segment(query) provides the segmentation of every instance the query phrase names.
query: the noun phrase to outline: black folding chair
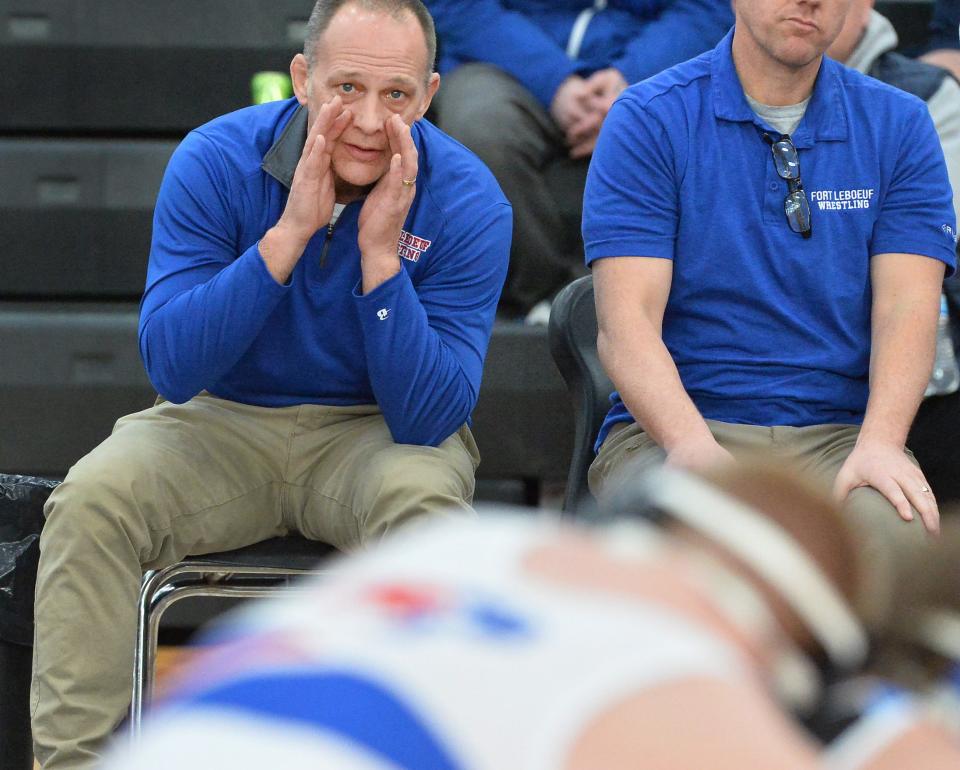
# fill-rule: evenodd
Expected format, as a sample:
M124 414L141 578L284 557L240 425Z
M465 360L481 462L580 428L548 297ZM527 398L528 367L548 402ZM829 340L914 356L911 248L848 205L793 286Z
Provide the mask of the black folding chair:
M575 438L563 508L564 512L573 512L581 502L588 498L587 473L594 455L593 448L599 429L609 408L609 396L614 389L599 360L597 350L597 325L592 276L585 276L574 281L563 289L556 298L551 309L548 331L551 354L568 388L573 402Z

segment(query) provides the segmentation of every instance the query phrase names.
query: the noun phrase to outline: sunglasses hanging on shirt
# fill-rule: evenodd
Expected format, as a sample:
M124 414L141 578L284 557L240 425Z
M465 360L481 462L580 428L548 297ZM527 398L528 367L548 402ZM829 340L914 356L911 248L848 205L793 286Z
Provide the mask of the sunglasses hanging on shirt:
M806 239L812 236L811 212L801 179L798 153L788 134L774 135L764 132L763 139L770 145L777 174L788 183L788 194L784 200L784 210L790 229Z

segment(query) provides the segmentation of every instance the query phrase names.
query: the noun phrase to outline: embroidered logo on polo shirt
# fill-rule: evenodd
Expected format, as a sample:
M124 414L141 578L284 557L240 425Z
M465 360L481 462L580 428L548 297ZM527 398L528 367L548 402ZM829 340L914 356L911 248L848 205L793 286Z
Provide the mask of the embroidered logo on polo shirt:
M431 241L414 235L402 229L400 238L398 242L398 255L403 258L413 262L418 262L421 256L431 245Z
M380 309L376 313L377 317L382 321L386 320L389 315L389 309L385 307Z
M859 189L815 190L810 191L811 201L821 210L846 210L869 209L876 191L871 188L861 188Z
M944 224L941 228L942 232L949 238L954 245L956 245L958 238L956 231L948 224Z

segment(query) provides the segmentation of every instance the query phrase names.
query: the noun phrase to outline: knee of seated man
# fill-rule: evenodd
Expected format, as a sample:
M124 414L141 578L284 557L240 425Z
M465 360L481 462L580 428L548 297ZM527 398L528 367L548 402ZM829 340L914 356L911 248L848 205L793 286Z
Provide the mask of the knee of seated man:
M851 490L844 507L854 522L853 532L859 541L858 548L862 565L862 576L857 605L864 622L872 632L883 635L903 623L902 608L919 606L927 601L938 581L938 576L930 572L929 567L935 541L927 533L917 511L912 521L906 521L901 518L892 503L879 491L869 486Z
M360 480L362 503L360 507L364 514L379 508L389 507L400 517L429 509L468 500L472 497L474 481L472 468L465 452L462 460L455 454L440 448L397 445L374 454L365 465Z
M106 533L130 529L130 511L138 508L136 497L133 471L122 464L107 464L93 460L88 456L71 468L64 482L53 491L44 508L45 522L42 536L47 542L51 538L77 540L102 537Z
M918 513L911 507L915 518L911 522L901 518L896 508L890 500L878 490L872 487L866 486L852 489L843 505L855 518L856 522L868 526L882 527L891 531L895 536L923 540L924 528Z

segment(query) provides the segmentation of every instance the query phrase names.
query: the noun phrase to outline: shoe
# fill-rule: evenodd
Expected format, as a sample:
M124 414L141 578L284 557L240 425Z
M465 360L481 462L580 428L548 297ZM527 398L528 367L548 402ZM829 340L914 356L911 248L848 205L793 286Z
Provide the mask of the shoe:
M549 321L552 305L552 301L548 300L541 300L529 311L524 320L525 325L546 326Z

